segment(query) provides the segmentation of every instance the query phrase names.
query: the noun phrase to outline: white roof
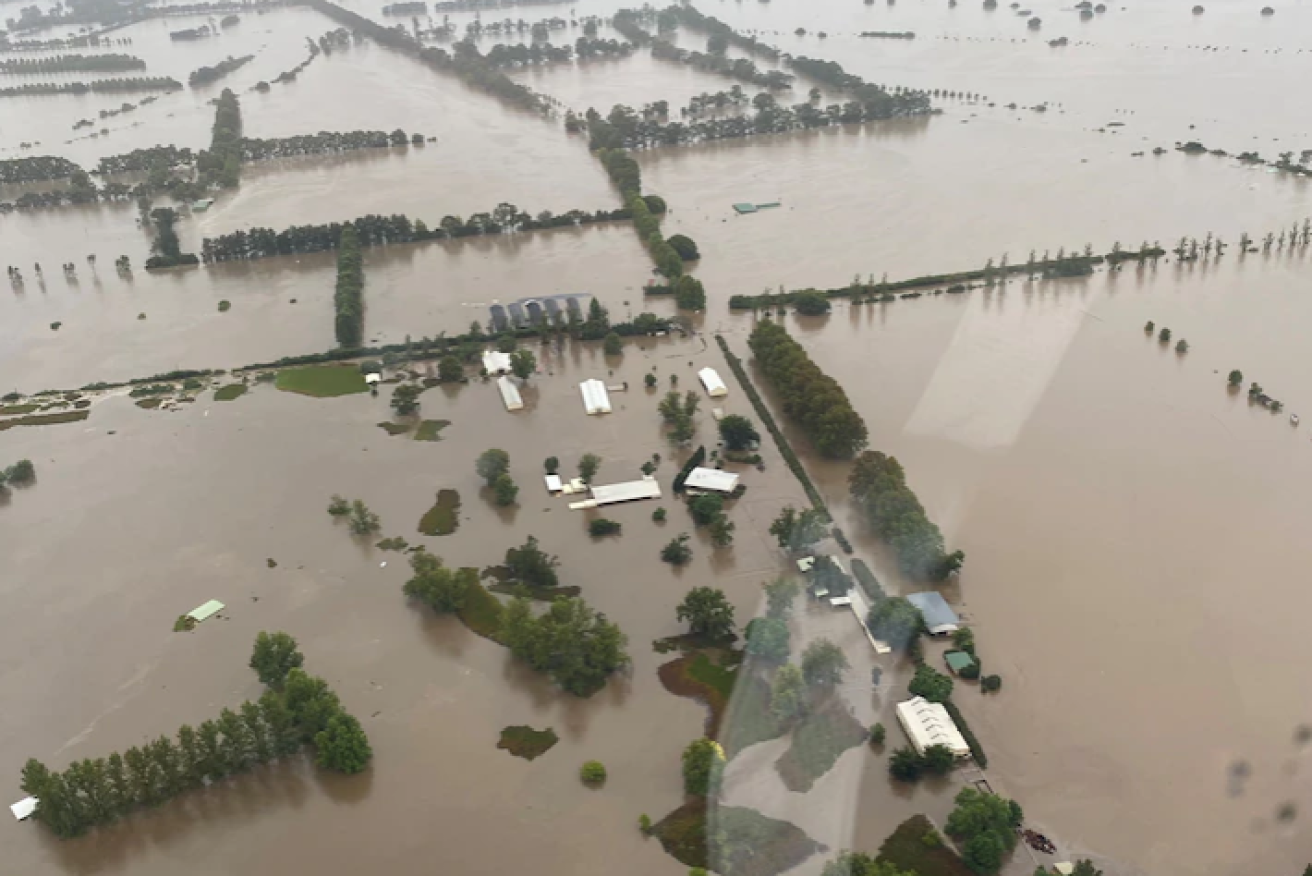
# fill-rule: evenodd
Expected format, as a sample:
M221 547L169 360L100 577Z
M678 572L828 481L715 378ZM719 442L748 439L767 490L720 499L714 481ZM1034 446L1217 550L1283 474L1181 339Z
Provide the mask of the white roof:
M956 757L967 757L970 753L970 748L945 708L918 696L897 705L897 717L916 751L921 754L931 745L946 745Z
M1074 873L1074 865L1069 862L1061 862L1053 865L1055 871L1062 876L1069 876Z
M841 596L839 597L831 597L829 600L830 605L835 607L848 606L852 605L852 599L847 596Z
M515 411L523 408L523 400L518 388L512 380L508 377L503 375L497 379L497 387L503 399L505 406L508 411Z
M38 802L38 798L34 796L29 796L9 806L11 811L16 819L21 821L29 817L35 810Z
M586 413L590 415L608 413L612 410L606 388L602 381L595 379L589 379L579 384L582 394Z
M799 570L804 573L811 571L815 562L815 557L805 557L797 560L796 564Z
M187 616L198 622L202 622L220 611L225 607L223 603L217 600L210 600L187 614Z
M739 478L738 474L716 469L701 467L696 467L690 473L683 484L688 488L709 490L728 493L733 491L737 485Z
M662 494L659 484L654 477L646 476L639 480L609 485L599 485L591 487L592 499L596 506L645 499L660 499Z
M493 350L488 350L483 352L482 357L482 364L489 374L495 374L510 371L510 355Z
M697 374L708 394L713 397L721 397L727 395L728 389L716 371L709 367L701 369Z
M379 383L381 380L381 375L376 372L372 372L365 375L365 382L370 385Z
M546 488L553 493L562 491L564 486L562 480L559 475L553 474L547 474L545 477Z

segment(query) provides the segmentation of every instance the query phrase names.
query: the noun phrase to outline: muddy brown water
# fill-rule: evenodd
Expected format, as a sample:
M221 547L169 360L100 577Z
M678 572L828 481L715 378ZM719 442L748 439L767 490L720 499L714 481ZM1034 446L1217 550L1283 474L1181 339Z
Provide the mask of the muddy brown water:
M726 587L744 617L781 559L763 539L770 517L801 492L767 447L767 472L750 474L731 556L699 546L694 566L677 575L653 559L682 524L681 509L658 531L646 505L619 510L624 537L594 544L575 515L537 493L541 458L600 451L606 480L666 448L640 374L721 361L696 341L663 343L615 368L635 389L612 418L584 420L573 383L609 368L592 349L573 350L512 418L487 385L425 392L423 415L453 420L436 445L384 435L382 398L302 399L262 388L228 405L199 402L179 413L141 411L122 398L98 401L86 423L0 432L0 461L31 456L42 480L0 508L7 599L0 750L13 775L30 754L59 765L133 744L258 693L244 660L256 630L287 628L370 731L378 758L362 781L330 781L305 768L272 769L75 844L58 844L33 825L4 825L7 859L29 872L282 872L318 847L330 872L383 861L400 873L441 863L458 872L531 867L555 873L683 871L632 828L641 811L657 818L678 802L677 752L701 728L702 710L659 689L649 640L675 631L672 608L694 582ZM1088 280L854 308L788 325L868 419L873 446L899 455L919 496L969 562L950 594L977 629L983 661L1006 680L1000 697L957 697L991 756L990 780L1071 851L1096 855L1109 874L1296 872L1312 855L1302 817L1281 823L1277 807L1308 798L1295 731L1309 716L1292 631L1272 619L1305 608L1297 563L1312 443L1302 428L1225 393L1224 375L1235 366L1306 416L1306 255L1239 256L1234 248L1218 262L1098 274ZM1081 22L1054 7L1034 7L1045 28L1032 35L1010 11L904 3L807 10L770 3L703 8L790 51L831 58L874 81L981 91L1000 103L1053 101L1047 114L947 101L939 118L641 153L646 189L669 199L667 230L696 238L711 304L702 326L725 331L741 356L752 317L724 309L729 294L975 267L990 257L1081 246L1276 231L1311 213L1305 183L1210 156L1130 156L1183 138L1266 154L1311 147L1306 109L1284 98L1312 61L1299 6L1262 20L1254 10L1219 6L1198 17L1158 2ZM237 228L402 211L430 222L511 201L529 210L612 207L618 198L580 141L374 45L318 57L297 82L260 96L245 89L304 59L303 39L336 26L305 9L254 17L210 43L178 48L157 21L123 30L152 67L179 76L228 54L259 53L226 83L242 92L248 136L400 126L440 137L424 149L247 166L242 188L179 227L185 243ZM330 346L333 261L329 253L120 280L111 267L119 252L142 264L150 241L128 206L0 216L0 262L24 265L27 286L0 294L0 387L33 390L189 367L227 367ZM565 576L630 634L634 676L584 704L558 696L493 645L403 603L404 558L358 546L322 512L329 492L363 497L383 516L385 533L429 543L451 563L487 565L530 532L563 557ZM547 291L596 293L617 318L672 306L639 298L650 267L627 224L366 252L368 336L385 342L463 330L491 304ZM854 749L805 797L780 792L769 742L735 765L728 799L795 822L832 847L872 848L908 813L946 814L951 788L892 789L881 758ZM26 138L80 162L158 142L207 143L212 90L173 95L109 122L110 136L67 143L72 123L109 100L9 100L0 105L0 148L8 158ZM644 57L514 75L576 108L686 97L733 83ZM516 514L498 514L478 492L471 459L493 442L510 450L524 501ZM857 547L893 585L903 584L844 504L843 468L806 460ZM494 749L499 729L516 723L555 727L563 743L530 766ZM442 486L460 488L466 520L450 538L423 539L413 529ZM185 637L167 632L177 614L216 596L232 614ZM798 623L849 644L858 678L870 657L836 617L808 614ZM880 698L847 691L860 720L887 719L896 686ZM1183 359L1141 333L1149 318L1193 344ZM578 763L596 757L612 770L602 793L577 784ZM915 42L857 40L865 30L916 30ZM779 209L736 218L731 203L783 200ZM1252 778L1232 788L1230 768L1242 761ZM578 5L580 16L619 8L610 2ZM79 263L76 284L57 272L65 260ZM567 14L546 6L523 18ZM43 289L29 267L47 265Z

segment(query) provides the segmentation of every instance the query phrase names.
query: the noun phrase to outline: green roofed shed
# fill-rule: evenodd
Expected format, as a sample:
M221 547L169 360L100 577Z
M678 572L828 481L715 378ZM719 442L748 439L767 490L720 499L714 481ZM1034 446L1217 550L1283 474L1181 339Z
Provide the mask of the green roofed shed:
M959 675L965 670L975 665L975 660L971 655L964 651L950 651L945 654L945 659L948 666L953 672Z
M187 616L197 622L201 622L209 618L221 610L225 607L223 603L217 600L210 600L187 614Z
M733 203L733 209L740 214L747 214L757 212L757 206L753 203Z

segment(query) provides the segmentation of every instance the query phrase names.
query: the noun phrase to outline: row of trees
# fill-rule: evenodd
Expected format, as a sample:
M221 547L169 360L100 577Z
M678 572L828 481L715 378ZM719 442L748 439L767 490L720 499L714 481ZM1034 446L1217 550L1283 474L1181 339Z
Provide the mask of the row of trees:
M865 451L856 461L849 475L849 491L853 500L862 511L874 531L891 544L897 555L900 569L906 574L924 580L940 581L959 569L964 561L963 551L946 553L941 531L927 516L921 503L907 484L904 470L896 458L877 451Z
M66 178L79 171L79 166L66 158L54 156L34 156L21 158L0 160L0 184L14 184L53 180Z
M364 280L360 243L354 226L346 225L341 231L338 244L337 273L334 302L336 316L335 323L336 338L340 346L347 348L359 347L363 338L364 316L363 286Z
M0 469L0 494L4 493L10 485L23 487L28 486L35 482L36 472L34 464L29 459L23 459L7 467Z
M242 152L242 121L239 101L231 89L225 88L216 102L216 113L212 133L210 149L200 153L197 157L198 182L206 188L217 186L223 188L234 188L239 184Z
M152 244L152 254L145 263L145 268L149 270L197 264L199 260L194 253L183 253L180 249L180 243L175 227L178 217L177 212L170 207L152 209L150 216L156 227L156 237Z
M195 163L196 155L190 148L171 145L158 145L152 147L137 149L130 152L100 158L95 173L101 175L148 172L158 167L162 167L169 170L191 167Z
M190 87L195 88L210 84L222 78L253 60L253 54L239 57L229 57L213 66L203 66L192 72L187 79Z
M146 63L141 59L124 54L109 53L88 55L62 55L40 58L19 58L0 61L0 74L23 74L67 72L120 72L146 69Z
M867 441L867 428L837 381L822 372L802 348L783 327L767 318L757 323L749 339L749 345L762 371L780 396L785 414L804 431L821 454L829 458L847 458L863 448Z
M612 180L620 191L640 237L646 246L657 270L668 278L675 279L683 273L684 265L679 253L664 237L661 231L659 217L667 211L665 201L657 195L645 196L641 195L641 175L636 161L621 149L595 148L598 157ZM601 121L591 108L588 112L589 125Z
M300 667L303 660L294 640L285 633L259 634L250 663L269 688L257 701L246 701L235 711L224 708L216 720L207 720L196 728L184 725L173 738L165 736L125 752L71 763L63 772L53 771L36 759L28 760L22 771L22 790L39 799L33 817L62 838L77 837L93 826L112 823L137 808L154 806L176 796L297 753L307 742L314 745L320 767L352 774L364 769L372 755L366 735L356 719L343 710L338 698L323 680L306 674Z
M249 161L311 155L334 154L363 149L397 147L402 147L408 144L421 145L426 138L418 132L411 135L399 128L391 132L358 130L346 132L326 132L271 139L246 138L241 141L242 160Z
M179 81L170 77L129 77L114 79L65 83L30 83L14 87L0 88L0 97L19 97L69 94L104 93L124 93L148 91L175 91L183 87Z
M280 231L263 227L241 230L202 240L202 258L206 263L236 260L249 260L282 255L335 250L343 228L354 227L361 246L369 246L450 239L500 233L504 231L529 231L626 220L633 217L629 209L587 211L573 210L557 215L544 210L535 217L509 204L501 204L493 211L473 214L466 219L456 216L445 216L435 228L401 214L386 216L370 214L345 223L293 226Z
M628 39L641 44L650 44L653 57L672 61L703 71L731 77L767 89L790 89L794 77L780 70L762 71L751 61L743 58L730 59L724 54L727 43L721 35L711 35L706 53L680 48L668 40L654 38L641 27L639 14L628 10L618 12L613 21L613 26Z

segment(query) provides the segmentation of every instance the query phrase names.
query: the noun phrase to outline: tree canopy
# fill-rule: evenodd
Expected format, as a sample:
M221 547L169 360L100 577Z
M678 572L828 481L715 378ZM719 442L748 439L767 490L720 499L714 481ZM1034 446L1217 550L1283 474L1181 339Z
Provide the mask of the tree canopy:
M508 604L503 615L501 639L512 652L535 669L549 675L563 690L585 698L603 687L610 675L628 665L627 637L601 613L594 611L580 598L557 598L543 615L535 618L528 600L517 599Z
M721 419L719 425L719 431L727 449L732 450L744 450L760 441L760 435L750 419L744 416L736 414L729 414Z
M908 685L908 692L916 696L920 696L930 701L941 703L950 698L954 683L951 677L939 672L927 664L921 663L916 669L912 680Z
M530 587L541 588L552 588L558 586L558 576L556 570L559 565L559 558L542 550L536 537L530 535L522 546L508 549L505 555L505 565L513 579Z
M316 734L317 763L322 767L346 774L355 774L364 770L372 756L372 751L367 738L357 719L347 713L339 713L330 718L324 730Z
M701 738L690 743L682 754L682 764L685 792L690 795L703 797L708 795L717 784L726 760L724 751L718 742L707 738Z
M795 553L804 552L824 537L827 519L823 512L810 508L803 509L800 513L792 505L784 507L769 528L770 534L774 535L781 549Z
M938 527L929 520L922 505L907 484L904 470L896 458L876 451L866 451L858 457L849 475L849 492L857 506L861 508L874 531L890 543L897 555L900 569L906 574L921 579L942 580L961 567L965 556L960 550L949 554L945 552L943 537Z
M412 555L410 561L413 575L403 586L404 595L417 599L436 611L444 613L457 612L464 606L468 593L478 582L477 571L471 567L453 570L445 566L441 558L421 549Z
M917 876L912 872L900 870L893 864L881 861L867 854L849 851L841 853L836 859L827 863L822 871L821 876Z
M925 626L920 610L913 604L901 597L881 599L873 605L869 613L867 623L872 635L896 649L906 650Z
M261 683L279 687L285 680L289 672L303 664L304 658L298 649L295 639L285 632L260 632L256 637L249 665L256 673Z
M959 842L964 862L975 872L984 876L998 872L1005 856L1017 843L1016 829L1022 823L1023 814L1019 805L998 795L986 793L967 786L955 798L956 805L946 823L946 832Z
M727 599L723 591L704 586L691 589L676 610L676 619L688 623L692 634L712 640L723 640L732 635L734 628L734 609Z
M493 448L485 451L478 457L475 467L477 474L485 480L488 486L492 486L499 476L508 472L509 464L509 454L503 450Z
M788 659L790 651L790 632L787 624L784 620L774 617L764 617L751 620L745 629L746 649L748 654L763 660L773 662L782 662Z
M803 675L808 685L819 687L832 688L840 683L849 667L849 663L841 648L828 639L822 638L811 642L803 653L801 665Z

